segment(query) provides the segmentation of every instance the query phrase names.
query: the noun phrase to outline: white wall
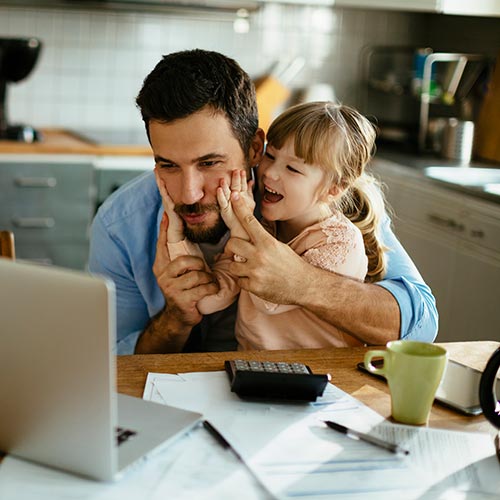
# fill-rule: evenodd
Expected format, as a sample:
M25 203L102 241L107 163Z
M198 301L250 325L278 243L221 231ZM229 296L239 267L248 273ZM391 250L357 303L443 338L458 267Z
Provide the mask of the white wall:
M84 128L143 128L133 101L144 78L165 53L190 48L202 48L220 51L238 60L251 76L258 76L269 68L275 60L299 55L306 58L306 66L294 82L294 86L299 87L314 81L333 83L338 97L347 103L355 103L358 79L358 53L365 44L421 43L425 15L368 11L345 10L320 7L268 5L250 16L250 31L245 34L235 33L233 26L234 14L178 14L40 9L0 7L0 36L35 36L40 38L44 45L37 67L25 81L9 86L9 121L40 126Z

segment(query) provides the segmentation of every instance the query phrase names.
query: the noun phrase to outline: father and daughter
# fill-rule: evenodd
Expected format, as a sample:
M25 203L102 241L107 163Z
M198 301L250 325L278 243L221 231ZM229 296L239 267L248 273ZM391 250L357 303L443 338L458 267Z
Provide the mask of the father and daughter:
M265 154L256 169L257 185L256 196L263 226L278 240L288 245L309 264L356 280L374 282L383 278L386 265L385 248L380 237L381 223L385 213L383 196L375 178L364 170L373 153L376 134L371 122L353 108L331 102L309 102L292 107L276 118L269 128ZM244 259L224 248L210 267L205 261L206 269L214 274L220 290L199 300L197 306L201 314L210 314L224 309L238 299L238 310L235 331L239 349L267 350L362 345L361 341L331 325L303 307L269 302L240 287L238 277L230 272L229 265ZM233 212L232 200L243 199L251 212L255 207L253 180L247 181L246 170L233 170L230 185L222 178L217 191L217 199L223 220L231 232L231 236L249 241L250 237ZM156 170L156 179L166 215L160 229L167 232L167 247L171 260L187 254L204 258L199 246L185 237L182 221L163 181Z

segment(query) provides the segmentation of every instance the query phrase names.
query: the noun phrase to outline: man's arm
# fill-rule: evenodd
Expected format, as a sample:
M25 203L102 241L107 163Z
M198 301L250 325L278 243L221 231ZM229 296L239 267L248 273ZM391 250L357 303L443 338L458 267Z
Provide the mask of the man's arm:
M389 258L388 279L376 284L362 283L315 267L307 263L291 249L268 234L237 196L232 196L232 202L234 211L251 238L250 242L232 238L225 248L245 258L246 262L231 263L231 272L239 276L239 286L266 300L282 304L295 304L306 308L324 320L367 344L380 345L401 337L432 341L436 335L437 325L437 314L432 296L400 244ZM415 332L409 330L412 326L416 328ZM418 290L428 291L421 295ZM407 274L399 275L400 270ZM410 288L417 293L412 294Z

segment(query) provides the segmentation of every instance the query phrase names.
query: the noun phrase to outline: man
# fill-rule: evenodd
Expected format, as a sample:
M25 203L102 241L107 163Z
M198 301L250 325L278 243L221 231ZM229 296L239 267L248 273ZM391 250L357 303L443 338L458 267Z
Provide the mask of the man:
M391 249L386 279L376 284L361 283L309 265L287 246L273 239L238 199L233 200L234 209L252 240L231 239L222 221L216 200L216 189L223 177L228 182L233 169L250 168L260 161L264 148L264 135L258 124L254 87L249 77L235 61L215 52L195 50L170 54L163 58L145 80L137 99L153 151L159 179L164 182L182 220L186 236L199 244L208 262L227 245L229 250L245 258L246 262L233 262L231 271L240 277L242 287L272 302L299 305L368 344L383 344L392 339L405 338L433 341L437 331L437 312L432 294L390 229L388 219L383 232L384 243ZM224 311L202 317L195 306L202 297L217 292L218 286L199 258L186 255L170 261L166 247L166 230L169 222L163 214L161 199L153 173L147 173L131 182L115 193L102 205L93 222L89 267L92 272L108 275L115 282L117 293L118 329L118 353L154 353L202 350L233 350L236 346L233 330L236 310L235 304Z

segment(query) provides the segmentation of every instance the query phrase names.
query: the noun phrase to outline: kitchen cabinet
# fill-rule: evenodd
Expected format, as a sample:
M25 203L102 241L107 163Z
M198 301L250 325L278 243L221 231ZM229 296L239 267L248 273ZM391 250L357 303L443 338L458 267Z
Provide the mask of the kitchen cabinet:
M409 168L388 166L382 162L375 162L374 171L386 185L386 197L394 213L393 222L395 232L435 295L440 318L438 341L489 340L500 340L500 309L497 304L500 293L500 204L481 200L467 194L442 187Z
M131 156L115 156L108 155L96 157L93 163L95 171L95 181L97 192L96 205L96 209L103 203L105 199L124 184L147 171L151 171L155 165L153 157L150 155L130 157Z
M13 231L15 235L17 258L78 269L84 269L87 263L88 249L88 231L95 204L94 172L91 158L61 155L56 157L3 155L0 158L0 228Z
M472 2L465 0L336 0L335 5L338 6L380 9L386 9L404 11L415 11L436 13L478 16L500 16L500 0L479 0Z

